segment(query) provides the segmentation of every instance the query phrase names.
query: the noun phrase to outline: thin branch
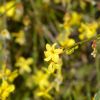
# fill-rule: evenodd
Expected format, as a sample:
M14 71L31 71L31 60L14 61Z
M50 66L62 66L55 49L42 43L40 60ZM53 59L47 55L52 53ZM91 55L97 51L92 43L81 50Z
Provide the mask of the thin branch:
M78 46L91 41L94 40L99 40L100 38L100 34L97 35L89 39L75 43L72 47L66 48L65 46L64 50L69 50L75 47L76 46Z

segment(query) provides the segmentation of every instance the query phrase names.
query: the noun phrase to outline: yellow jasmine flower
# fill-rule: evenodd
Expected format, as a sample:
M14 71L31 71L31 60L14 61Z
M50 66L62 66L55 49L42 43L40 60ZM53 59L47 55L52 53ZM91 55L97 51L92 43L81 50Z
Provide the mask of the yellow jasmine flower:
M5 14L9 17L12 17L14 14L15 10L15 6L14 6L16 2L15 1L15 0L8 2L4 5L0 6L0 14L2 14L7 13Z
M67 38L66 40L63 40L59 42L62 46L66 47L70 47L74 45L75 44L75 40L71 38Z
M80 24L81 18L82 20L82 15L76 12L72 12L70 22L71 25L75 25L76 23L76 25Z
M33 75L33 79L36 85L38 85L40 89L43 89L49 86L49 80L48 82L49 74L45 73L41 70L37 70L35 75Z
M57 48L56 50L55 46L58 44L54 43L52 46L48 44L46 44L46 49L48 50L44 52L45 56L45 59L43 60L47 61L51 61L49 60L56 62L58 62L60 58L59 57L59 53L60 55L63 51L63 49L62 49Z
M0 100L7 100L7 98L10 94L12 92L15 90L15 86L12 84L10 84L6 81L4 79L0 87Z
M53 73L54 71L59 69L62 65L62 60L60 58L58 63L52 62L49 64L48 69L48 73Z
M75 40L73 38L69 38L70 34L64 33L60 33L57 38L57 39L61 46L66 47L70 47L74 45L75 44Z
M48 90L49 89L41 89L43 90L39 89L35 91L35 96L38 97L44 97L48 100L53 100L53 98L50 94Z
M21 30L17 33L12 33L15 35L13 35L15 38L15 42L19 44L20 45L24 45L26 40L25 38L25 34L23 30Z
M9 69L4 65L2 67L4 68L0 70L0 79L5 79L9 81L9 82L13 82L14 80L18 75L18 71L16 70L15 69L12 73L10 69Z
M95 22L91 22L93 23L81 23L81 28L80 26L79 31L80 33L79 38L82 40L86 38L92 38L95 34L96 36L96 31L98 27L98 24Z
M67 26L65 25L69 26L76 25L80 24L81 18L82 20L82 15L78 13L73 11L74 12L68 13L66 13L64 17L64 25ZM66 30L66 27L65 28Z
M4 39L10 39L11 37L9 31L6 29L5 29L0 32L0 36Z
M30 73L31 71L30 65L33 64L33 59L31 58L26 59L23 57L19 57L15 65L17 67L19 67L19 71L22 75L24 72Z
M23 24L26 26L30 25L31 21L29 17L29 16L26 15L23 19Z

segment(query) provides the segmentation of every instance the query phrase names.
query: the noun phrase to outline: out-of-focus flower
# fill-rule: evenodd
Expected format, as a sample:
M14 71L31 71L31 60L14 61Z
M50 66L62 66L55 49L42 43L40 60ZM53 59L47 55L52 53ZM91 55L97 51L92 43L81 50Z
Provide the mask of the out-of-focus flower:
M26 15L23 19L23 23L26 27L27 26L31 23L31 20L28 18L30 17Z
M12 73L11 70L7 68L5 64L1 67L3 68L0 70L0 79L5 79L9 81L9 82L13 82L14 80L18 75L18 71L16 70L15 69Z
M17 33L13 33L13 35L15 38L15 42L19 44L20 45L24 45L26 40L25 38L25 34L23 30L21 30Z
M92 100L94 100L94 97L92 97Z
M0 100L7 100L7 98L10 94L11 93L15 90L15 86L13 84L9 84L7 81L3 80L2 84L1 82L0 91Z
M19 69L20 74L23 74L25 72L30 73L31 71L30 65L34 64L33 63L33 59L32 58L28 58L26 59L23 57L19 57L15 65L15 66L20 68Z
M24 10L23 6L21 2L20 2L16 4L16 7L15 12L13 18L14 20L18 21L22 18L24 11Z
M0 7L0 14L4 14L5 12L6 16L11 17L14 15L15 9L15 5L16 1L14 0L12 1L10 1L5 4L1 6Z
M5 29L0 32L0 36L4 39L11 39L11 37L9 31L6 29Z
M69 38L65 40L59 42L62 46L66 47L70 47L74 45L75 44L75 40L71 38Z
M62 73L57 73L56 77L54 81L54 87L58 93L60 90L60 86L63 80L63 78L61 74ZM60 71L61 71L61 70L60 69Z
M34 92L36 97L44 97L48 99L51 99L52 97L49 92L53 87L50 85L53 84L49 82L50 74L47 74L49 73L42 71L44 70L37 70L35 75L33 75L33 78L35 85L39 86L38 87L35 92Z
M96 32L98 27L98 23L97 22L93 22L91 23L81 23L81 27L79 29L80 35L79 33L79 38L82 40L86 38L89 38L87 39L91 38L96 35Z
M35 96L38 97L44 97L48 100L53 100L53 98L50 94L49 91L52 89L47 90L49 89L41 89L43 90L39 89L35 91ZM50 86L49 85L49 87L50 87Z
M62 61L63 60L59 59L59 62L55 63L56 62L51 62L48 67L48 73L54 73L55 70L59 70L59 67L60 69L62 65Z
M60 54L63 52L63 49L57 48L56 50L55 46L58 44L54 43L52 46L48 44L46 44L46 47L47 51L44 51L45 57L44 61L45 60L46 61L50 61L50 60L54 62L59 62L59 58L60 60L59 55Z
M69 35L71 34L64 33L60 33L57 38L57 39L61 46L66 47L70 47L74 45L75 44L75 40L71 38L69 38Z
M36 85L38 85L40 89L44 89L48 87L50 83L49 84L48 77L49 79L49 74L45 73L41 70L37 70L36 74L34 76L33 74L33 79Z
M72 12L70 13L66 13L64 17L64 27L66 30L66 26L71 26L80 24L81 18L82 20L82 15L76 12Z

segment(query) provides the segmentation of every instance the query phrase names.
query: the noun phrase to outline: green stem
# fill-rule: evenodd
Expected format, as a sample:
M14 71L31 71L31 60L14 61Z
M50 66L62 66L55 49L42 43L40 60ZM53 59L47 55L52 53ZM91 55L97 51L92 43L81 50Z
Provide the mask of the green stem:
M100 62L99 64L100 60L99 55L97 55L95 65L96 63L96 67L97 77L97 81L99 85L100 82Z
M100 38L100 34L97 35L89 39L75 43L72 47L66 48L65 46L64 50L67 50L65 49L69 50L75 47L76 46L78 46L91 41L94 40L99 40Z

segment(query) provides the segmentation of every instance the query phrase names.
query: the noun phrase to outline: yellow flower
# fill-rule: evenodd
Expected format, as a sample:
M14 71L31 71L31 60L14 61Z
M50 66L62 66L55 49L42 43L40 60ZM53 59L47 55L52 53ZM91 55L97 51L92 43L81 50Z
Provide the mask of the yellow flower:
M0 100L7 100L7 98L10 94L12 92L15 90L15 86L12 84L10 84L6 81L4 79L0 87Z
M92 100L94 100L94 97L92 97Z
M48 73L52 73L56 70L60 70L58 69L61 68L62 64L62 60L60 58L58 63L52 62L49 64L48 69Z
M68 13L66 13L64 17L64 22L65 28L66 30L66 26L69 26L76 25L80 24L81 18L82 20L82 15L78 13L73 11L74 12Z
M76 12L72 12L70 22L71 25L76 25L74 24L78 25L80 23L82 16L82 15Z
M7 13L5 14L9 17L12 17L14 14L15 10L15 6L14 6L16 2L15 1L15 0L8 2L4 5L3 4L0 8L0 14L2 14Z
M71 38L69 38L69 35L71 34L65 33L60 33L57 38L57 39L61 46L66 47L70 47L74 45L75 44L75 40Z
M38 97L43 97L47 99L48 100L53 100L53 98L50 94L48 90L49 89L41 89L43 90L39 89L35 91L35 96Z
M4 68L0 70L0 79L5 79L9 81L9 82L13 82L14 80L18 75L18 71L16 70L15 69L12 73L10 69L9 69L4 65L1 67Z
M15 42L19 44L20 45L24 45L26 40L25 39L25 34L23 30L21 30L17 33L13 33L13 35L15 38Z
M48 50L44 52L45 56L45 59L43 60L47 61L51 61L49 60L56 62L58 62L60 58L59 57L59 53L60 55L63 51L63 50L58 48L57 50L55 47L57 44L55 42L52 46L48 44L46 44L46 49Z
M23 19L23 24L26 26L30 25L31 21L29 17L29 16L26 15Z
M61 45L65 47L70 47L74 45L75 44L75 40L71 38L68 38L68 39L61 41L60 42Z
M79 27L79 31L80 33L79 38L82 40L86 38L89 38L87 39L91 38L96 35L96 31L98 27L98 23L94 22L90 23L82 23L80 29Z
M36 85L38 85L40 89L43 89L49 86L49 80L48 82L49 74L45 73L41 70L37 70L35 75L33 75L33 79Z
M10 39L11 38L10 34L7 29L5 29L0 32L0 36L4 39Z
M33 64L33 59L31 58L26 59L23 57L19 57L15 65L15 66L20 68L19 71L22 75L24 72L30 73L31 71L30 65Z

